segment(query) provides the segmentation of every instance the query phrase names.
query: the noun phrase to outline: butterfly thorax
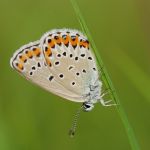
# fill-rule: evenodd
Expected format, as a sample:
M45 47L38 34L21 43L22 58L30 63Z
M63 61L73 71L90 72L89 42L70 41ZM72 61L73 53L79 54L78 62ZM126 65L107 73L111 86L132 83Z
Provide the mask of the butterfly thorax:
M100 98L101 91L102 81L101 83L98 79L95 83L96 84L91 85L93 84L89 84L89 89L88 93L84 95L85 101L82 106L84 111L88 112L92 110L94 108L94 104L97 103Z
M94 85L89 85L89 90L87 94L85 94L85 101L87 102L94 103L98 103L96 102L100 99L101 89L102 84L98 79L97 83L96 81Z

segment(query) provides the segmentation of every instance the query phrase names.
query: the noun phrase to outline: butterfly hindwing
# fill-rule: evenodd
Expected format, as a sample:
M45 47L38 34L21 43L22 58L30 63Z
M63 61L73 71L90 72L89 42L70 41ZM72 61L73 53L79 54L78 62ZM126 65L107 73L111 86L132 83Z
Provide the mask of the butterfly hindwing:
M48 91L67 99L78 102L80 102L84 101L83 99L76 94L70 91L65 88L60 84L56 82L55 76L54 76L45 62L45 58L43 54L43 52L40 47L40 42L38 41L34 42L33 42L21 47L20 49L16 51L10 61L12 68L14 68L16 70L27 79L45 89Z

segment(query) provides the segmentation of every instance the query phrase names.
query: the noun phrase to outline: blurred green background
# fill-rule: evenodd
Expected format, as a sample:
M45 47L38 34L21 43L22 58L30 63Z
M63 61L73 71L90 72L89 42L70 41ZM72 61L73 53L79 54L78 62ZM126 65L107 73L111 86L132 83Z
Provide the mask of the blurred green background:
M10 68L9 61L12 55L20 46L32 41L39 39L45 32L54 28L70 28L81 29L69 0L59 0L55 1L49 0L0 0L0 69L1 67L0 76L0 150L51 150L49 149L62 150L96 150L100 149L105 150L129 150L131 149L127 135L123 124L118 113L114 107L108 108L102 107L99 103L91 113L82 113L79 120L78 130L75 137L72 140L67 133L71 125L74 113L80 105L69 101L62 100L62 98L55 96L28 82L17 73ZM150 149L150 69L150 8L150 2L146 0L77 0L78 4L80 8L101 56L108 71L133 130L136 138L142 150L146 150Z

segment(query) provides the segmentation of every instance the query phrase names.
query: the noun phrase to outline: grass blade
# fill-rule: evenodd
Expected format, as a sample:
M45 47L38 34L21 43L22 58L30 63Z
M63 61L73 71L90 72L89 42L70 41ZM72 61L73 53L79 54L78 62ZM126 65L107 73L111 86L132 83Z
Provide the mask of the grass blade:
M94 42L90 33L86 24L79 8L76 2L76 0L70 0L71 3L73 7L77 18L81 26L82 31L86 34L90 42L94 52L97 59L98 66L100 70L103 68L104 76L103 74L102 79L107 88L113 90L111 91L115 91L114 87L110 79L106 69L103 64L103 62L98 52L98 50ZM119 105L116 107L122 121L124 126L130 143L132 150L140 150L140 149L139 145L135 136L132 128L129 122L126 114L121 103L120 102L116 93L117 92L112 92L112 99Z

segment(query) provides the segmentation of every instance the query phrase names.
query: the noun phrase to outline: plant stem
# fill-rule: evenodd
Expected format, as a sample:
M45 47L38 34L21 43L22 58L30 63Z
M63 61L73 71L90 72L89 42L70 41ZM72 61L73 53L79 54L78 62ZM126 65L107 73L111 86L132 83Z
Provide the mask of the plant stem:
M135 136L132 128L129 122L126 114L121 103L120 102L114 87L111 81L106 69L103 64L103 62L100 56L97 48L94 41L93 40L88 28L83 17L79 8L76 2L76 0L70 0L71 3L73 7L77 18L81 26L82 31L86 34L91 44L91 46L95 54L97 60L98 66L100 70L103 69L103 73L102 80L104 83L106 87L107 88L112 90L110 91L113 91L111 96L114 101L118 104L116 107L122 121L126 131L132 150L140 150L140 149L139 145Z

